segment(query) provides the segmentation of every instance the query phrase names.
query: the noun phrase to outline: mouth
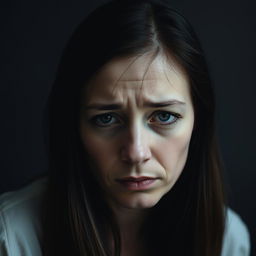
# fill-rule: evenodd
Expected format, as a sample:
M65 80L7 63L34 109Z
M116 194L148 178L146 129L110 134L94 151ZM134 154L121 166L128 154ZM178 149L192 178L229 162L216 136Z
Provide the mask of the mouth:
M151 177L142 176L140 177L127 177L115 180L125 188L129 190L136 191L145 190L149 189L154 186L154 184L158 179L159 178Z

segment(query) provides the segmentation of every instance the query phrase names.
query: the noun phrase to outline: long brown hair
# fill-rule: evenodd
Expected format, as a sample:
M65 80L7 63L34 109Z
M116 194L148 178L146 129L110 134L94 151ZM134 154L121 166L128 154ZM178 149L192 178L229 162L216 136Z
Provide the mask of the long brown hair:
M49 156L49 184L45 200L45 211L43 220L43 254L49 256L58 255L91 256L120 255L121 247L119 230L112 213L104 199L100 188L90 173L90 162L82 145L79 133L80 94L87 81L107 62L118 56L136 55L161 50L174 56L187 73L189 80L192 99L195 115L195 125L191 139L187 162L180 177L174 186L159 202L152 210L143 229L143 240L148 250L148 255L178 255L215 256L220 255L225 221L225 205L223 185L221 174L221 164L215 132L215 106L214 95L204 55L197 38L191 26L185 18L166 4L150 0L131 1L112 1L98 8L87 17L78 27L71 38L62 57L49 99L47 132ZM111 234L114 241L114 253L109 247L108 238Z

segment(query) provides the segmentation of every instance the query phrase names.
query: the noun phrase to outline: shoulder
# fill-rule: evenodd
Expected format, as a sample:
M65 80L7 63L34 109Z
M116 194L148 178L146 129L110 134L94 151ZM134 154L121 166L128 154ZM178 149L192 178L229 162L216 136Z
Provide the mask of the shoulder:
M15 256L17 255L36 256L40 255L40 239L41 233L40 212L43 197L47 182L47 178L42 178L19 190L5 193L0 196L0 255L10 255Z
M221 256L230 256L228 255L237 256L249 256L250 254L250 239L248 230L245 224L242 220L239 215L229 208L227 208L226 214L225 233L224 231L223 245L222 252Z

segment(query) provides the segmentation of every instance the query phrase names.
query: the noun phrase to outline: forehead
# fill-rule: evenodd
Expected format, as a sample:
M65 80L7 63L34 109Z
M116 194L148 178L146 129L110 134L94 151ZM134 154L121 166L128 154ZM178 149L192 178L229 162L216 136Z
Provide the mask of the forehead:
M155 57L151 54L144 54L146 55L129 57L115 58L102 67L92 78L85 87L86 93L88 100L95 97L99 98L103 97L108 98L116 97L122 95L122 96L136 93L141 93L145 96L154 97L162 96L161 97L167 96L170 92L173 96L177 96L183 98L189 97L189 88L187 76L183 69L173 58L161 55L160 54Z

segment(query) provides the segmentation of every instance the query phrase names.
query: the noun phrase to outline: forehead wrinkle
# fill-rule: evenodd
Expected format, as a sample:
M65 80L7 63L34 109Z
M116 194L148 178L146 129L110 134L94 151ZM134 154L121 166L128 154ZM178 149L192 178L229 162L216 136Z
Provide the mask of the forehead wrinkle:
M96 82L95 95L99 94L99 90L101 91L101 95L105 97L110 97L118 99L118 98L122 101L127 100L131 96L130 92L136 90L136 92L133 96L133 100L138 103L142 100L143 93L141 92L145 90L150 94L154 94L156 82L163 83L168 87L168 83L174 90L176 82L181 83L188 82L184 78L184 74L187 74L183 72L182 65L180 70L180 64L170 55L167 55L165 51L164 54L159 54L159 48L151 54L146 54L145 58L141 55L137 55L133 57L129 56L116 58L116 63L114 59L113 65L110 61L107 71L107 74L103 69L103 76L99 79L102 79L103 85L107 82L106 86L107 90L103 88L102 89L98 86L101 80ZM108 77L112 78L112 71L116 73L115 68L120 70L115 78L108 84ZM127 70L134 64L134 69L132 67L130 74ZM129 73L126 76L124 75L127 71ZM138 60L138 65L134 63ZM141 74L144 76L140 79ZM119 77L118 74L122 73ZM141 57L142 57L139 61L138 59ZM110 77L108 74L110 71ZM143 64L146 62L146 65Z
M111 60L100 68L88 81L87 84L87 86L84 86L81 91L81 95L84 95L85 90L87 95L88 93L89 95L90 91L93 91L93 86L89 86L92 84L99 82L97 79L102 79L102 71L103 73L103 77L105 76L104 72L110 72L111 70L110 77L110 78L114 80L112 82L110 79L109 83L113 84L113 88L112 86L111 92L113 95L118 83L121 79L122 77L129 68L140 56L138 53L138 55L134 57L135 56L120 57L120 56L115 58ZM124 57L127 60L132 59L121 73L121 74L117 80L115 77L115 75L113 71L113 67L110 68L109 65L112 65L112 62L119 61L121 58L121 61ZM106 80L105 77L104 80ZM115 64L114 67L115 69Z
M140 91L142 91L143 83L146 76L150 67L158 55L159 51L159 47L157 47L156 51L154 53L151 58L145 71L143 75L142 82L141 81Z
M114 93L114 89L115 91L118 85L118 82L123 81L141 81L140 88L140 92L142 89L143 85L143 81L144 81L150 67L153 62L156 58L158 54L159 50L159 46L153 53L154 54L146 53L137 55L134 59L134 60L129 63L129 64L121 74L117 81L116 80L115 85L112 92ZM134 80L126 79L122 79L122 78L124 75L133 64L141 57L146 56L146 55L150 56L150 61L149 59L148 64L143 74L143 75L142 79L132 79Z
M117 86L118 86L118 82L120 82L122 77L123 77L123 76L131 66L141 55L138 54L127 66L121 74L114 84L114 86L112 90L113 95L114 93L114 92Z
M168 66L171 70L171 72L173 72L178 79L182 74L183 76L183 72L179 72L179 65L177 69L174 66L179 64L172 58L168 58L169 56L168 54L164 54L162 50L158 47L154 53L150 55L150 60L146 63L148 64L143 76L142 80L140 79L121 79L124 74L135 61L142 56L137 56L129 65L118 79L119 83L119 84L123 82L124 82L124 87L122 85L122 88L127 90L132 88L131 85L135 82L141 82L139 89L137 86L139 93L136 93L135 98L138 104L141 100L141 93L143 89L143 85L145 81L154 81L159 79L158 77L154 78L148 77L147 79L147 75L153 63L159 55L160 51L162 52L160 57L159 59L160 63L156 63L157 66L161 66L162 71L165 78L170 85L174 88L175 88L174 84L175 85L174 81L170 81L173 79L170 79L167 73L168 73ZM122 97L126 96L122 92ZM115 89L117 89L117 85L116 83ZM126 83L125 82L128 82L128 84Z
M145 80L145 78L152 64L155 60L157 57L159 53L159 47L157 47L156 52L155 50L149 61L146 69L143 75L143 76L140 86L139 92L140 93L136 94L136 99L137 105L139 105L141 100L140 101L141 97L143 88L143 84Z

